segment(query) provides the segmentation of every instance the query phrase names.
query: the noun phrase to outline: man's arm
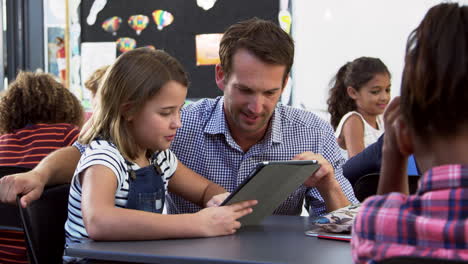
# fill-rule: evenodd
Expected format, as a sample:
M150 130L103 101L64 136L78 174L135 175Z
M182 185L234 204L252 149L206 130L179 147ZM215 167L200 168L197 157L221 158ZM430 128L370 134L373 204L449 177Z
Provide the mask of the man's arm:
M68 183L70 182L81 155L77 148L70 146L54 151L46 157L32 170L28 172L6 176L0 179L0 202L7 203L14 203L18 194L23 194L21 201L22 206L25 207L31 202L39 198L43 191L45 185L50 185Z

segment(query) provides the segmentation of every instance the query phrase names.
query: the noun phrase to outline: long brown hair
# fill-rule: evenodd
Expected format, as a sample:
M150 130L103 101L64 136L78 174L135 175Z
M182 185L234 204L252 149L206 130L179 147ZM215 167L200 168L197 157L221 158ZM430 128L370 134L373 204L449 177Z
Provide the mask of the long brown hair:
M440 137L450 137L468 125L468 6L460 6L456 3L444 3L434 6L429 10L420 24L409 36L406 48L405 64L402 78L401 109L403 117L417 134L425 139L429 139L433 136Z
M146 48L139 48L127 52L121 55L109 69L103 82L98 91L97 97L98 101L95 111L91 119L89 128L79 137L79 143L88 144L97 137L111 141L115 144L124 157L131 160L135 158L137 154L135 139L131 135L124 116L126 113L130 115L136 113L144 106L145 102L158 93L165 84L170 81L175 81L187 87L188 83L187 75L178 61L163 51ZM124 105L128 105L128 109L123 110Z

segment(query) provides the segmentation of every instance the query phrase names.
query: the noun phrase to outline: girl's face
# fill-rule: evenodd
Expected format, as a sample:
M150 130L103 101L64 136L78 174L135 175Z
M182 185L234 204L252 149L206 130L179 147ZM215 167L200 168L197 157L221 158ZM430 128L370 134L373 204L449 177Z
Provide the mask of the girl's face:
M184 104L187 93L187 88L179 83L174 81L170 81L161 88L159 92L147 101L139 112L129 119L130 130L140 150L144 152L148 149L155 150L164 150L169 148L171 141L174 139L177 129L181 127L180 110Z
M383 113L390 99L390 79L388 74L376 74L373 79L368 82L357 91L354 88L348 89L348 94L356 101L357 109L361 114L374 116L379 115Z

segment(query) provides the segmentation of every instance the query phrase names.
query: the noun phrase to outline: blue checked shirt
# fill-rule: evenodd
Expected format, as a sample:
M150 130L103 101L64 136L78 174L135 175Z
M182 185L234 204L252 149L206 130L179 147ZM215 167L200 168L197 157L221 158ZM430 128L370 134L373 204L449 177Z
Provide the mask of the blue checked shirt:
M330 125L312 113L302 110L278 104L272 117L271 125L262 141L253 146L246 152L242 150L232 137L224 117L223 104L223 96L215 99L203 99L184 108L182 112L182 126L177 132L171 148L181 162L191 169L231 192L247 177L260 161L290 160L297 154L308 151L320 154L331 163L335 170L335 175L349 201L358 204L349 181L343 177L342 166L345 161L341 155L332 129ZM323 215L326 211L325 204L317 189L301 186L294 192L275 210L274 214L291 215L297 215L301 213L304 196L310 206L310 214L314 216ZM198 206L176 195L171 194L168 208L170 213L192 213L202 209Z

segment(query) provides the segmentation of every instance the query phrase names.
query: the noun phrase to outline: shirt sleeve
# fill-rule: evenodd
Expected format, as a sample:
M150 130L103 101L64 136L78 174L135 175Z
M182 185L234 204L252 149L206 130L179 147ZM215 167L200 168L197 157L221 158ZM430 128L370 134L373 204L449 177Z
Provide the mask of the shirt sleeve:
M165 179L170 179L177 169L178 161L175 155L171 150L167 149L167 150L163 151L158 154L157 160L158 164L163 172L164 174Z
M392 193L385 195L378 195L367 198L360 207L359 212L356 216L353 224L351 245L352 249L352 256L355 263L373 263L389 256L386 255L392 253L392 245L409 235L404 232L399 232L397 226L401 225L400 221L405 219L400 216L405 214L401 209L402 206L406 208L411 208L411 206L405 206L408 196L400 193ZM398 247L399 253L403 252L404 245L402 244Z
M93 141L88 147L84 153L81 158L75 174L79 174L80 173L91 166L96 165L102 165L112 170L116 177L118 182L118 186L121 186L125 180L127 169L125 162L123 158L116 148L112 147L105 141Z
M343 176L343 172L342 167L345 162L345 160L341 154L335 137L332 129L330 125L320 127L324 130L320 139L321 141L320 145L321 145L319 153L334 167L335 177L341 188L344 194L351 203L355 204L360 203L355 196L351 185L347 179ZM309 212L311 216L320 216L326 213L325 203L323 199L316 188L310 188L307 192L305 197L306 203L309 207Z
M76 148L77 148L81 155L82 154L84 153L86 149L86 145L84 145L80 143L77 141L75 141L72 146Z

